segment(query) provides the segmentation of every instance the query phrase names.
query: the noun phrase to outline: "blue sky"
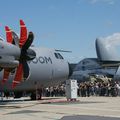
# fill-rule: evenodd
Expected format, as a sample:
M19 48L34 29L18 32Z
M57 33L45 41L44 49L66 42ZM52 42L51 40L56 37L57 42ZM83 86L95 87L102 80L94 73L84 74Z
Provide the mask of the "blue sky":
M73 52L71 53L65 53L64 55L68 61L73 62L77 62L86 57L96 57L95 46L95 39L98 37L104 37L111 35L115 33L120 33L120 0L10 0L12 1L6 0L1 0L0 3L0 33L1 37L5 38L4 26L7 25L9 26L18 33L19 33L19 19L23 19L25 21L26 25L29 30L34 32L35 36L34 45L37 46L42 46L46 47L59 49L70 50Z

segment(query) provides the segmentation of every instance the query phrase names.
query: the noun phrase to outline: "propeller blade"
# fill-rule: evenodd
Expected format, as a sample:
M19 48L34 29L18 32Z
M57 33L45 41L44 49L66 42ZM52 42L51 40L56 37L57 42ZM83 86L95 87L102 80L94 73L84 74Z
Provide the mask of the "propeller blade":
M18 83L19 84L21 82L23 74L23 64L21 62L17 68L16 74L14 79L12 83L12 88L14 89Z
M2 84L6 84L4 83L8 80L10 72L11 71L9 71L5 69L4 68L4 73L3 77Z
M23 76L24 80L27 80L28 79L30 75L30 71L27 61L24 61L23 64Z
M23 80L21 79L27 80L29 77L30 76L29 67L27 63L27 61L22 61L24 62L21 62L17 68L16 74L12 84L12 88L15 88L17 84L18 84Z
M12 43L13 42L12 33L11 29L7 26L5 26L6 35L6 39L8 43Z
M31 32L29 32L28 38L26 42L25 43L22 48L23 50L27 50L31 45L33 41L34 37L34 34Z
M13 43L12 30L7 26L5 26L6 36L6 38L7 42L12 44ZM8 69L4 69L4 73L2 81L2 84L6 84L4 83L8 80L10 72Z
M27 29L23 20L20 20L20 41L19 44L21 49L22 47L25 43L27 39Z

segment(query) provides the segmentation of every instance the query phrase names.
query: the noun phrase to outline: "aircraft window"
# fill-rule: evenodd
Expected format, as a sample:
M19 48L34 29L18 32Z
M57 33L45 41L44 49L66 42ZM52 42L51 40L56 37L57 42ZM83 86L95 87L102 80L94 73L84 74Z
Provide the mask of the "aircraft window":
M62 55L59 53L58 54L60 59L64 59Z
M54 53L56 58L59 59L64 59L60 53Z
M59 57L57 53L54 53L56 58L59 59Z

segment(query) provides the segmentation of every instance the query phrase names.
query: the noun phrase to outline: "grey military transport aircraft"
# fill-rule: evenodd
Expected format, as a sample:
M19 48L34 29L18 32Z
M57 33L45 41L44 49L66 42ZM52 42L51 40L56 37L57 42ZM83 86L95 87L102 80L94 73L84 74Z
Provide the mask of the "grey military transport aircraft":
M114 77L112 78L116 79L119 79L120 77L120 57L117 53L115 49L115 46L114 45L110 46L111 45L103 43L105 42L105 41L101 39L96 39L96 44L95 42L96 46L96 49L97 57L99 61L99 64L103 67L108 68L109 67L114 69L117 71L114 73Z
M34 90L37 88L35 87L47 86L51 84L53 85L65 80L68 79L72 72L70 68L70 64L66 61L64 59L62 55L58 52L59 50L52 49L39 47L39 48L34 47L31 45L33 41L34 37L33 33L31 32L27 32L27 29L23 20L20 20L20 37L13 31L7 26L5 27L6 35L6 42L1 39L3 38L0 38L0 91L29 91Z
M81 82L82 81L90 80L89 79L90 76L98 76L102 77L104 76L109 78L113 78L114 81L114 79L116 80L120 80L120 58L116 51L114 50L116 49L114 45L110 46L110 44L105 44L106 41L103 39L97 38L95 42L97 58L86 58L80 61L76 66L71 77L72 79L76 79Z

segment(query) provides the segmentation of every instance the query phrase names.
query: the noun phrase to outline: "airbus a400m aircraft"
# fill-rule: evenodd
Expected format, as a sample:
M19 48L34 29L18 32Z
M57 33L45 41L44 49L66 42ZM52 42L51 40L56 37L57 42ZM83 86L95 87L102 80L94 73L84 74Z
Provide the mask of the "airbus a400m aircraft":
M64 59L60 53L56 50L55 49L41 48L32 47L31 45L33 41L34 37L33 33L31 32L28 33L25 24L22 19L21 21L20 19L20 37L13 31L7 26L5 27L6 35L6 40L8 41L2 41L4 40L0 39L0 71L1 69L0 76L0 89L1 91L8 90L23 90L21 91L28 90L34 90L36 87L36 83L38 87L39 86L53 84L57 83L64 80L68 79L71 74L70 66L68 62L64 60Z

